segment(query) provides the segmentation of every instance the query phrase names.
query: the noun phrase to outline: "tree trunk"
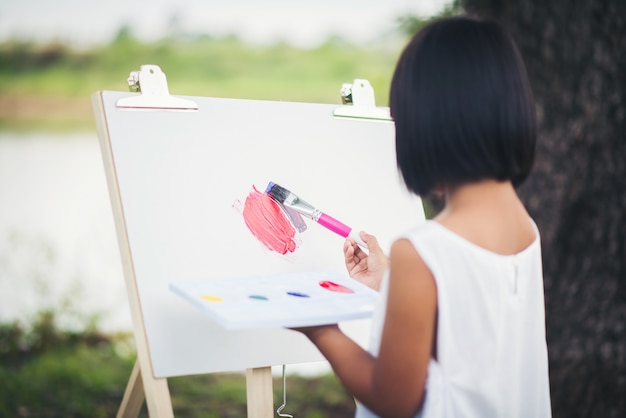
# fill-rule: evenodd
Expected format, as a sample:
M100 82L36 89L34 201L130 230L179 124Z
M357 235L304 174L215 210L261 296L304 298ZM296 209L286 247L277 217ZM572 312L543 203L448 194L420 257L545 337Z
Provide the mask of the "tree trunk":
M538 152L533 174L518 191L541 230L544 261L547 333L550 362L551 393L554 417L626 417L626 0L515 0L463 0L463 7L468 14L500 21L513 35L525 60L535 95L539 122Z

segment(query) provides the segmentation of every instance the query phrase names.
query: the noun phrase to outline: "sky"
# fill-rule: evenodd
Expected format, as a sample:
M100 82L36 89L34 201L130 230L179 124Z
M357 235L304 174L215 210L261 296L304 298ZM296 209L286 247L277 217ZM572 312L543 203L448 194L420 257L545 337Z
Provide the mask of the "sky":
M147 41L159 39L174 29L194 34L203 33L215 36L235 34L245 41L262 44L270 43L280 40L299 46L314 46L325 40L330 35L338 35L351 42L366 43L393 31L396 17L407 14L429 16L438 12L452 0L223 0L0 0L0 41L13 38L22 40L45 41L58 40L77 45L88 45L109 42L123 25L129 25L136 37Z

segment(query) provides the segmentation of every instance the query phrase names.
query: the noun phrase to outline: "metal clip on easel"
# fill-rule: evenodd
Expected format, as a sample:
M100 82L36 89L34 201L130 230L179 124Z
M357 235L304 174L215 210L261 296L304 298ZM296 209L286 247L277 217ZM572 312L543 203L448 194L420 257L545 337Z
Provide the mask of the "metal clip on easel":
M116 104L118 108L133 109L162 109L191 111L198 110L198 105L193 101L172 96L169 93L166 76L158 65L141 65L140 70L131 72L128 78L128 82L130 91L138 94L132 96L119 99Z
M334 116L339 117L378 120L385 121L392 121L389 110L389 108L381 107L376 107L375 102L374 92L372 87L368 80L360 79L355 79L353 83L344 83L340 90L341 97L343 106L335 109Z

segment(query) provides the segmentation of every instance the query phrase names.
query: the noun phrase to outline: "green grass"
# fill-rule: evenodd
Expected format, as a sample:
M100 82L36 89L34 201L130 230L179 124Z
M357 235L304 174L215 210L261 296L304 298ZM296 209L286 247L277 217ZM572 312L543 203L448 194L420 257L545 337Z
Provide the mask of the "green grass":
M115 416L120 404L135 361L131 337L126 334L109 336L99 333L94 323L79 332L71 332L57 328L55 312L46 311L39 314L28 330L18 323L0 324L0 417L76 418L81 417L97 418ZM247 415L246 381L244 373L220 373L170 378L168 381L175 415L179 417L199 418L213 417L217 418L242 417ZM317 417L336 418L354 415L354 402L333 374L312 378L287 376L287 408L283 411L302 417ZM278 377L274 379L274 410L282 403L282 379ZM145 403L139 417L148 417Z
M123 382L132 364L117 357L108 345L89 347L82 344L76 347L58 348L38 355L15 367L3 365L0 369L0 416L9 417L102 417L110 417L115 415L116 407L123 393Z
M111 342L104 342L97 345L80 344L73 347L59 347L39 354L18 365L0 364L0 417L87 417L94 418L115 416L135 359L117 356ZM245 375L237 373L222 373L170 378L168 381L175 415L181 417L210 417L221 418L246 416L247 405ZM333 374L308 379L294 374L287 377L287 405L283 412L302 417L323 417L327 418L351 416L354 412L354 403ZM282 403L282 382L280 378L274 378L274 410ZM147 417L147 409L144 403L140 417Z

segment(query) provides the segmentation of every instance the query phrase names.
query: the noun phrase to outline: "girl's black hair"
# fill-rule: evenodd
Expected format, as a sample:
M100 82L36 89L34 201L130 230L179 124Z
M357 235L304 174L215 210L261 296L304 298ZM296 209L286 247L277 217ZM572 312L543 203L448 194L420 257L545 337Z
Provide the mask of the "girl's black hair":
M510 180L515 187L525 180L533 165L536 140L536 119L534 101L523 60L512 38L496 22L482 21L467 17L454 17L435 21L421 30L405 48L397 64L390 89L390 110L395 121L397 164L407 188L418 195L426 196L441 187L454 186L483 179Z

